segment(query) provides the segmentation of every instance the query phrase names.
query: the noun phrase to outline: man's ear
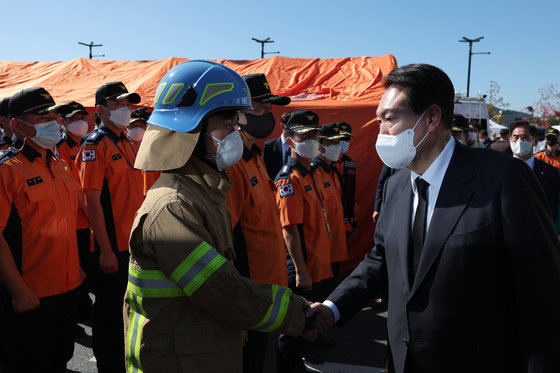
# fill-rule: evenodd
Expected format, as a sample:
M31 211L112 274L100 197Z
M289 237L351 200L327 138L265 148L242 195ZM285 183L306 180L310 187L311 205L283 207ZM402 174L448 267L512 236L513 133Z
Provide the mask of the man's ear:
M436 130L440 124L441 122L442 113L441 109L438 105L432 104L426 111L425 117L426 115L428 122L428 132L432 132Z
M22 139L26 137L33 137L36 135L36 131L34 126L25 123L19 119L15 118L14 118L10 120L10 125L18 138Z
M286 143L290 148L294 148L295 147L294 142L291 137L286 137Z

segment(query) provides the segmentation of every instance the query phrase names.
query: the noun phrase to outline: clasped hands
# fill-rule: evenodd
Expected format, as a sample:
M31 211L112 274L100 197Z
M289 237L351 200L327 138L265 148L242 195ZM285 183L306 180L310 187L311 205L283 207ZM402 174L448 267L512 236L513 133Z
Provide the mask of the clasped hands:
M322 332L335 323L334 315L330 308L322 303L316 302L314 303L309 303L309 307L305 310L306 322L306 327L302 335L306 340L314 341L319 335Z

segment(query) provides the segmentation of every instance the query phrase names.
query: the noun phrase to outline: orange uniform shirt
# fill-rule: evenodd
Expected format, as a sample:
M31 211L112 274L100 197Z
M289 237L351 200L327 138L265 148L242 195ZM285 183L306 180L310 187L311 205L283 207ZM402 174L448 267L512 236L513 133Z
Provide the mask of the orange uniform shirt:
M560 170L560 154L556 154L549 152L545 150L536 154L535 157L536 158L545 162L555 167Z
M231 216L234 236L234 248L244 250L248 267L248 277L261 284L275 284L288 287L288 281L286 259L286 252L279 215L274 196L275 192L273 184L269 178L264 162L258 152L258 147L254 152L244 147L243 158L228 170L229 176L234 185L227 195L227 206ZM244 255L238 255L238 259L243 258Z
M114 251L128 251L128 241L132 225L136 212L143 202L143 177L141 171L133 168L136 156L136 152L131 143L124 135L118 136L106 127L102 127L91 133L75 159L79 170L81 183L84 190L94 190L101 191L101 202L104 212L107 233Z
M143 193L145 197L146 195L149 190L157 180L159 177L161 173L161 171L142 171L143 177Z
M81 187L72 177L69 166L66 162L48 151L48 164L43 161L40 154L27 144L21 151L0 165L0 229L9 245L16 264L25 282L35 293L40 298L64 293L75 288L81 283L76 234L76 225L78 205L78 197Z
M315 188L312 174L295 159L289 156L287 164L283 166L277 177L275 184L276 188L276 200L280 215L281 226L297 225L300 235L303 254L306 261L306 268L314 284L333 277L331 266L331 245L326 220L323 214L318 192Z
M77 166L75 161L77 152L78 152L80 144L76 142L68 135L65 139L61 140L57 146L57 148L60 158L64 159L69 165L73 176L76 181L80 184L79 170ZM89 223L87 215L85 211L79 208L78 212L77 229L85 229L89 227ZM79 198L83 198L82 194Z
M321 158L314 158L312 164L312 171L323 201L327 215L331 233L331 262L339 262L348 259L348 252L346 242L346 228L344 220L343 206L341 200L341 190L340 183L336 174L331 165L326 163Z

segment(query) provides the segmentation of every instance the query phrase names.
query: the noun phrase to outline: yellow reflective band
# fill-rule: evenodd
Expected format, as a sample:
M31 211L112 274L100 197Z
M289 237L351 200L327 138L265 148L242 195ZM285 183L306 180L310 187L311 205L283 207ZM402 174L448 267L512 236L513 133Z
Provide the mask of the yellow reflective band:
M228 82L224 83L213 83L207 84L205 88L201 98L199 102L200 106L205 105L209 100L218 95L223 93L232 91L234 87L234 83Z
M176 83L172 84L163 100L162 104L165 105L165 104L169 104L175 101L175 100L181 91L184 86L184 83Z
M184 295L183 291L170 281L167 278L160 270L143 270L135 268L129 265L128 286L128 290L139 296L152 298L175 297L185 296Z
M258 324L251 328L252 329L264 332L271 332L279 328L284 320L287 313L288 308L292 292L289 288L281 287L277 285L272 285L272 294L273 302L263 319Z
M228 261L206 242L202 242L198 247L194 249L172 273L170 277L171 281L177 284L190 298L203 283L218 269Z
M129 325L128 327L125 346L125 350L127 365L127 373L142 373L143 371L140 361L140 350L142 330L146 317L146 313L142 306L142 298L134 294L129 292L128 295L130 303Z
M154 105L157 103L160 97L160 96L165 88L167 84L168 83L164 82L159 84L156 90L156 92L154 100Z

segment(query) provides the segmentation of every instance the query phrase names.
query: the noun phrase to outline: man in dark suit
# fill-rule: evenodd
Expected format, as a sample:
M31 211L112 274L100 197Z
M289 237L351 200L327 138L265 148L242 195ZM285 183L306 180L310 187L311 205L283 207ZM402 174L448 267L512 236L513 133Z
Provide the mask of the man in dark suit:
M286 144L286 138L285 125L290 117L292 112L291 111L283 113L280 120L281 124L282 132L280 137L268 141L264 143L263 152L262 156L269 176L271 180L275 180L276 176L287 160L291 153L290 147Z
M514 157L524 161L533 171L545 193L549 206L549 211L553 220L555 222L558 214L558 199L560 187L560 177L558 169L541 160L534 157L533 150L538 141L537 134L537 129L526 121L517 121L510 125L511 134L510 139L510 144Z
M390 359L396 372L464 373L471 372L559 372L560 361L560 246L547 211L546 198L530 169L517 159L484 149L473 149L457 143L450 135L452 120L454 89L449 77L437 67L415 63L395 69L385 79L386 90L377 110L380 127L376 148L383 162L393 168L407 168L388 179L380 215L375 234L375 246L349 277L322 303L315 303L311 310L319 312L317 327L320 331L337 320L350 318L381 291L388 292L388 338L391 352Z

